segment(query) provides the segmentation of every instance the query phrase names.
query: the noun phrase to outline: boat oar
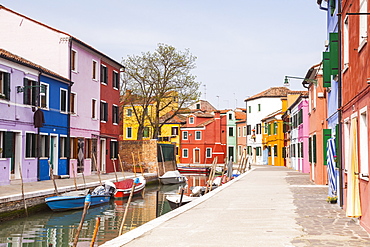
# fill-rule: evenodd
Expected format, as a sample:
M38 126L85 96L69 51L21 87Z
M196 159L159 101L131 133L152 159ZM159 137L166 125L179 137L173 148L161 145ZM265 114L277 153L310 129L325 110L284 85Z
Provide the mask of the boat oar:
M114 170L116 181L117 183L118 181L117 173L116 169L116 165L114 159L113 158L111 159L113 163Z
M58 193L57 187L53 173L53 169L51 165L49 160L48 159L48 163L50 171L50 175L52 178L52 180L53 182L56 195L59 196L59 191Z
M85 217L88 209L91 203L91 196L89 193L85 198L83 212L82 214L80 223L75 236L73 244L74 247L78 245L77 244L80 232L82 228Z
M95 167L97 171L100 184L102 187L102 183L100 175L100 166L98 170L97 163L97 162L94 152L93 154L93 158L94 162L93 162L95 165Z
M97 217L96 220L96 222L93 235L90 245L90 247L93 247L95 242L96 237L99 229L100 223L100 217Z
M119 153L118 156L121 169L122 174L124 179L126 179L125 176L125 175L122 163Z
M27 218L28 216L28 211L26 202L24 192L24 186L22 172L21 165L19 165L19 169L21 181L21 185L22 197L24 204L25 211Z
M136 184L139 183L139 178L136 178L134 181L131 191L128 201L126 205L126 206L123 218L121 224L119 231L119 232L118 236L122 235L125 219L126 219L129 206L131 202L134 192Z

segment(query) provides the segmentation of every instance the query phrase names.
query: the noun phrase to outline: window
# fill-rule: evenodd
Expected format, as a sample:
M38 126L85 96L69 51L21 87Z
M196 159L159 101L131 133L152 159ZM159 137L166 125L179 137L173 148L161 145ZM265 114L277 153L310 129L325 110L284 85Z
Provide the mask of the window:
M349 62L349 28L348 17L347 15L344 21L343 34L343 60L344 68L345 70L348 66Z
M261 148L262 147L256 147L256 156L261 156L262 155Z
M242 130L241 132L241 127L238 127L238 137L241 137L242 133L241 134Z
M185 140L188 140L188 132L187 131L183 131L183 138L181 139Z
M183 149L183 158L188 158L188 149Z
M359 49L357 50L360 50L366 42L367 40L367 21L368 15L364 14L366 15L360 15L359 18ZM359 13L367 13L367 0L360 0L360 6Z
M171 135L176 136L177 136L179 132L179 128L177 127L172 127L171 130Z
M38 106L37 101L39 95L39 91L38 82L25 78L24 79L24 83L23 100L24 104L36 106Z
M247 125L247 135L251 135L251 125Z
M247 148L247 153L248 155L252 155L252 148L253 147L249 146Z
M120 82L119 77L119 73L117 71L113 71L113 87L114 89L118 89L119 87L119 80Z
M150 132L150 128L148 127L144 127L143 133L143 137L148 138L149 138Z
M108 103L107 103L103 101L101 101L100 110L100 119L101 121L106 122L108 121Z
M93 60L92 63L92 78L93 80L97 80L97 61Z
M91 111L92 109L91 115L92 119L96 119L97 117L97 113L96 115L97 109L97 101L96 99L92 99L92 106Z
M233 119L233 114L231 113L228 114L228 119L231 120Z
M73 72L77 72L77 51L73 50L71 52L71 69Z
M317 160L316 150L317 152L316 147L316 135L313 135L312 144L312 153L313 155L312 160L314 164L315 162L316 164Z
M37 135L33 133L26 133L26 152L25 157L28 158L35 158L36 156L36 140Z
M68 95L68 91L64 89L60 89L60 111L64 113L67 113L68 107L67 108L68 97L67 99Z
M212 148L206 148L206 158L212 158Z
M48 139L50 139L48 135L40 135L40 157L46 158L49 157L49 146L50 140Z
M248 106L248 112L251 113L251 106Z
M246 137L246 126L243 126L243 137Z
M274 145L273 150L274 148L273 152L274 150L274 157L277 157L278 155L278 150L277 145Z
M40 93L40 107L43 108L48 109L49 107L49 88L48 84L44 83L41 82Z
M59 157L62 158L66 158L68 157L67 152L68 148L67 145L68 141L67 143L67 137L63 136L60 136L60 148Z
M132 116L132 109L127 109L127 116L130 117Z
M105 65L101 65L101 75L100 79L101 83L106 84L108 84L108 70L106 66Z
M298 113L298 125L302 124L303 122L303 111L301 108Z
M10 75L9 73L1 72L0 70L0 99L3 99L10 100Z
M113 105L112 108L112 120L113 124L118 124L119 122L119 114L118 107L117 105Z
M278 125L276 122L272 125L274 126L273 134L276 135L278 131Z
M261 110L261 104L258 104L258 112L262 111Z
M234 137L234 127L229 127L228 130L228 136L232 137L233 135Z
M331 16L333 16L335 12L336 8L336 0L330 0L330 12Z
M126 138L132 138L132 127L127 127L126 130Z
M196 105L196 109L202 109L200 107L200 103L197 103Z
M117 159L118 157L118 142L115 140L111 140L110 145L110 149L111 159Z
M360 149L359 155L360 161L360 167L361 177L363 177L363 175L368 175L369 173L368 160L368 130L367 115L367 111L363 110L367 108L365 107L362 111L360 115L359 136L360 145L359 149Z
M201 131L195 131L195 139L197 140L201 140Z
M79 138L74 137L70 138L70 158L73 159L77 159L78 157L78 139Z
M194 122L194 117L190 117L189 120L189 124L193 124Z
M260 123L256 125L256 134L262 134L261 128L262 130L262 126Z
M72 92L70 96L70 113L73 114L77 114L77 98L76 100L77 94L73 92Z

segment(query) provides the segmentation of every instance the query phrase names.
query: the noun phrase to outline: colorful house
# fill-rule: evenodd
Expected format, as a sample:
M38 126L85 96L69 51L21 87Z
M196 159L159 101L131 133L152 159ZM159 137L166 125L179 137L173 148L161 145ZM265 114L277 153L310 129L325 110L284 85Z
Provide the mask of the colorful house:
M2 49L0 49L0 110L1 114L0 127L0 167L2 171L0 175L0 185L9 184L12 179L20 179L20 172L22 172L22 177L25 182L29 182L46 179L50 174L49 166L44 157L52 154L51 165L54 166L54 172L65 173L67 165L65 158L65 149L54 149L57 145L49 146L50 142L54 144L65 141L67 136L67 127L68 113L64 112L63 104L59 104L63 98L61 92L68 89L71 81L53 72L27 60ZM52 103L51 96L56 100ZM41 167L48 166L44 169Z
M181 136L181 154L180 163L185 164L211 164L217 156L217 163L220 164L224 163L227 154L226 145L226 135L227 131L226 124L226 115L221 116L220 112L216 111L212 113L204 112L191 113L187 118L186 124L182 126L180 130Z

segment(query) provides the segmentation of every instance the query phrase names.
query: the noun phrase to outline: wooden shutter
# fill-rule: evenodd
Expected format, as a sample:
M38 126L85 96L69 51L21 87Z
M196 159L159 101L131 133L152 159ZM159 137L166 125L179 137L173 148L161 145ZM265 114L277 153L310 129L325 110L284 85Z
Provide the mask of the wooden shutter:
M4 91L5 99L10 100L10 74L8 73L4 73Z
M312 163L312 137L309 137L309 162Z
M317 161L317 154L316 145L317 147L316 142L316 135L313 135L313 162L316 163Z
M323 158L324 156L323 164L326 165L327 165L327 141L330 137L331 139L331 129L323 129Z
M3 145L4 153L3 157L6 158L13 158L14 156L14 147L15 137L13 132L6 131L8 132L4 132L4 143Z

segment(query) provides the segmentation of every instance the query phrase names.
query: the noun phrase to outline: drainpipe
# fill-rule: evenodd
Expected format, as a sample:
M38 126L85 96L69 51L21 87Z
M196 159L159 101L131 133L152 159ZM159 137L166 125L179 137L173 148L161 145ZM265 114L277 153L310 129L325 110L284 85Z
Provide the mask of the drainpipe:
M69 78L70 82L68 86L68 93L67 100L68 98L67 111L67 148L68 152L67 159L67 174L70 175L70 168L69 170L70 164L70 156L71 152L70 147L70 125L71 127L70 120L70 106L69 101L70 103L70 98L72 83L72 73L71 69L72 65L71 63L72 45L72 37L69 37L69 57L68 55L69 63Z
M339 157L337 160L339 160L339 181L340 203L340 207L344 208L343 207L343 193L344 189L343 188L344 183L343 182L343 165L342 154L343 150L342 146L343 140L342 133L343 135L342 126L342 72L342 39L341 32L342 34L341 26L342 28L342 23L341 2L343 1L338 0L338 44L339 48L338 53L338 59L339 63L338 70L339 71L338 76L338 133L338 143L339 143L338 147L338 151Z

